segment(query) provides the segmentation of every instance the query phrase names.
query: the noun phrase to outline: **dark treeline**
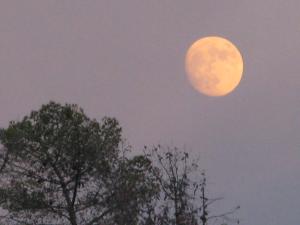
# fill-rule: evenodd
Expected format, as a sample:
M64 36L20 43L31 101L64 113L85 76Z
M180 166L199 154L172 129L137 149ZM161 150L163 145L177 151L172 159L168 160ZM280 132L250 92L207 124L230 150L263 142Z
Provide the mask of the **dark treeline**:
M50 102L19 121L10 122L8 127L0 131L1 152L0 159L0 205L2 209L1 224L8 225L104 225L199 225L233 223L239 223L230 216L236 209L231 210L220 215L214 215L209 209L212 203L219 199L209 199L206 195L206 181L205 174L199 170L197 162L190 159L188 153L174 148L163 148L159 146L151 149L144 148L143 154L129 157L131 148L124 143L122 136L122 130L117 119L104 117L101 122L88 118L77 105L62 105L54 102Z

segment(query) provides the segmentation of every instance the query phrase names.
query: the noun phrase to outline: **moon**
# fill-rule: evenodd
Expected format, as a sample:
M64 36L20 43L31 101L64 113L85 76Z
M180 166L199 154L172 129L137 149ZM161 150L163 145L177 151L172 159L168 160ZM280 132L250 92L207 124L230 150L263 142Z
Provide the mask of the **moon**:
M241 54L236 46L228 40L221 37L212 36L203 38L202 38L193 43L186 53L185 64L186 71L189 81L196 90L208 96L224 96L230 93L237 87L241 80L243 72L243 60Z

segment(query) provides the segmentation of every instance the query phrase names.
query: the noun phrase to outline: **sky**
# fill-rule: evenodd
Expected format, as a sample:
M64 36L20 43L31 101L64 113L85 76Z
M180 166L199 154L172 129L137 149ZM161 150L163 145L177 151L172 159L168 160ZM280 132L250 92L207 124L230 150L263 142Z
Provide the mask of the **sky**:
M300 0L184 0L128 0L124 1L108 0L88 1L72 0L24 0L1 0L0 7L0 126L5 128L10 120L19 120L31 111L52 100L64 103L76 103L84 109L88 116L99 120L104 116L116 117L123 128L124 136L133 147L135 152L140 153L143 146L164 145L183 147L193 155L200 156L200 167L206 170L211 195L225 197L221 204L224 210L238 204L242 208L237 214L243 225L300 225L299 191L300 187L300 67L299 59L300 45ZM244 60L244 73L240 85L230 94L224 97L209 97L196 92L189 83L185 72L184 63L185 54L190 45L199 38L215 35L227 38L239 48Z

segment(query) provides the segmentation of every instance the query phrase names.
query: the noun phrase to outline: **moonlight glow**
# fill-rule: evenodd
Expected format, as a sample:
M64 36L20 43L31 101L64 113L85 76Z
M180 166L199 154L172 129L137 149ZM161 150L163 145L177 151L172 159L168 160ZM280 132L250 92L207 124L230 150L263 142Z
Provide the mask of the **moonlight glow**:
M223 96L229 93L235 89L239 83L241 79L243 71L243 59L238 49L229 41L220 37L206 37L195 42L189 49L186 55L185 65L188 77L193 87L202 93L211 96Z

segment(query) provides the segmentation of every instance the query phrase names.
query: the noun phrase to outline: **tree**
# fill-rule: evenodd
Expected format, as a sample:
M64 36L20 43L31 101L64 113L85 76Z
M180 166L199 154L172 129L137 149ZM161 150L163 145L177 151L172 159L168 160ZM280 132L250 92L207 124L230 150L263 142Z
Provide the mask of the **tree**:
M116 119L106 117L100 122L88 118L80 107L76 105L62 105L54 102L50 102L19 121L12 121L7 128L0 131L0 205L7 213L3 221L4 224L23 225L147 225L208 225L208 222L221 218L225 219L236 210L214 216L208 209L210 205L218 199L208 199L206 191L206 179L204 173L202 178L197 177L198 172L198 164L190 160L188 153L169 148L165 151L159 146L155 148L148 154L129 157L127 153L131 150L131 146L124 146L124 141L121 134L122 130Z
M106 224L132 225L137 224L142 225L146 223L144 215L148 205L152 203L154 199L157 199L159 191L159 186L156 180L151 171L153 170L152 163L150 160L143 156L136 156L131 159L124 157L120 160L120 164L117 170L111 174L116 179L112 179L114 182L110 185L110 190L113 190L111 195L113 204L109 206L113 208L115 213L110 222L108 220Z
M6 217L6 223L38 225L47 224L93 225L112 224L135 224L142 208L155 196L156 189L149 185L152 178L150 172L151 162L142 156L131 159L120 157L121 128L116 119L104 117L100 123L90 119L84 114L83 110L76 105L62 105L51 101L48 105L43 105L39 111L32 111L30 115L25 117L19 122L11 121L7 129L2 129L0 140L2 144L2 157L4 164L2 169L0 194L2 206L8 213ZM121 223L129 212L132 223ZM121 204L118 203L122 194L127 194Z
M216 224L217 220L235 222L239 223L240 222L230 217L239 207L219 215L215 215L209 211L209 206L222 198L208 198L206 191L207 186L205 173L201 171L201 177L197 176L199 173L197 161L190 160L188 152L181 151L177 148L165 148L158 146L151 150L150 155L146 148L146 156L151 158L156 166L153 172L156 176L157 181L160 185L161 197L159 206L155 205L153 207L159 208L157 216L152 217L155 225L208 225L210 221Z
M181 152L176 148L173 149L167 148L167 151L160 146L153 148L147 155L154 161L156 171L153 171L156 177L157 182L160 184L160 190L161 190L159 206L153 206L160 208L156 211L160 212L156 216L155 224L164 225L195 225L196 223L193 201L195 197L194 194L197 188L191 178L190 173L197 169L197 164L189 162L189 155L185 152Z
M223 223L222 224L222 225L226 225L228 223L227 222L236 224L240 224L240 220L231 216L241 207L239 206L238 206L228 211L224 212L220 214L213 214L209 211L209 207L214 203L217 201L224 199L222 198L209 198L207 195L206 188L207 190L207 184L205 172L201 172L202 177L202 181L198 184L200 184L200 189L199 194L200 204L198 208L198 217L201 223L201 225L206 225L211 224L210 221L213 224L217 224L219 222Z

